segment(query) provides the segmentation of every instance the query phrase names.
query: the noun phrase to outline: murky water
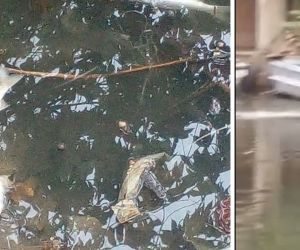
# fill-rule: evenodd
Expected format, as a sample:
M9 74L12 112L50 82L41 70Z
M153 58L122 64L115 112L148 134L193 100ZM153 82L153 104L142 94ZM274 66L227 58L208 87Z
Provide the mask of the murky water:
M229 196L230 180L230 125L229 94L217 86L197 95L197 90L209 82L229 84L228 65L221 69L206 60L204 63L181 64L161 69L110 77L100 77L94 80L78 80L67 83L64 79L27 76L4 97L11 106L0 114L1 130L0 138L1 156L0 174L7 174L16 169L17 181L24 187L11 197L4 217L0 222L0 249L54 249L55 243L63 249L221 249L229 246L230 238L218 224L214 215L220 201ZM140 65L161 63L196 54L200 57L204 56L213 37L219 37L229 44L229 25L204 13L183 10L174 12L154 9L149 6L121 1L11 1L1 1L0 35L1 62L10 67L34 71L73 73L80 74L92 69L92 73L109 73ZM137 157L163 151L171 155L172 159L155 169L156 176L167 190L168 201L163 202L147 189L143 190L139 197L139 206L149 216L121 226L109 206L116 204L124 172L127 168L127 161L130 156ZM116 127L116 122L121 119L127 120L132 126L133 134L126 136ZM208 113L214 97L221 104L221 111Z
M300 132L300 116L299 101L275 98L262 97L256 99L246 100L237 102L237 111L238 115L236 123L237 135L236 133L237 147L236 176L236 199L237 249L241 250L254 249L299 249L299 231L300 219L298 192L300 186L299 177L300 171L299 167L300 161L300 142L297 137Z

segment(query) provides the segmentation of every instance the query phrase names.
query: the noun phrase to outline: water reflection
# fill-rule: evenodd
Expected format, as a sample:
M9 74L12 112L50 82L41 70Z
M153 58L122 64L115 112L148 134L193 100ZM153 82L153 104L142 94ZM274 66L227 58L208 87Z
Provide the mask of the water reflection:
M184 64L162 69L123 76L101 77L95 80L78 79L67 84L65 79L46 78L27 76L4 97L11 106L0 115L1 129L1 156L0 175L17 169L18 182L24 187L11 196L6 219L1 221L0 245L4 248L39 248L50 249L57 245L62 248L85 249L156 249L160 248L181 249L219 249L230 246L230 236L220 227L215 218L215 213L221 201L229 196L229 152L230 128L229 95L217 86L198 96L192 95L209 81L229 85L228 59L225 65L218 66L212 61L196 64ZM30 1L30 5L11 0L4 8L1 44L6 50L6 55L1 55L1 60L7 66L30 70L81 74L92 69L97 73L105 73L151 63L158 63L177 59L191 54L200 58L207 57L210 52L209 45L214 38L222 39L229 45L229 25L206 14L176 11L159 11L146 5L120 2L100 3L96 1ZM166 150L173 158L156 171L156 176L166 189L170 198L168 202L161 201L148 190L143 190L138 198L140 207L146 212L146 217L129 224L120 225L109 207L116 203L129 156L137 157ZM132 133L125 135L120 132L116 122L125 119L131 124Z
M237 167L236 171L237 181L236 185L237 189L236 195L237 200L236 209L237 217L236 221L237 227L237 249L293 249L297 248L298 244L296 240L299 221L297 209L298 199L294 196L299 187L299 183L295 177L300 173L296 164L299 164L298 155L299 141L295 136L300 128L297 116L288 116L289 112L298 113L298 101L274 98L262 97L251 100L239 101L237 110L239 114L237 121ZM290 218L294 218L292 222Z

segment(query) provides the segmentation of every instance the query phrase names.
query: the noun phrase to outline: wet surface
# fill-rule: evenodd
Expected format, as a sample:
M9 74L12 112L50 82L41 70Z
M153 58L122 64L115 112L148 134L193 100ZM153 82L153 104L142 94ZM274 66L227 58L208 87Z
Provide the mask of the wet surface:
M222 201L228 197L230 190L230 127L229 94L217 85L200 94L194 94L207 83L229 84L229 63L223 60L220 66L206 59L196 63L187 63L161 69L110 77L100 77L95 80L80 79L67 83L63 79L28 76L21 80L4 98L10 107L0 113L0 174L9 174L15 169L19 188L10 195L10 202L0 223L0 239L1 249L109 249L222 249L229 246L230 238L213 216ZM149 6L119 1L11 1L1 1L0 60L6 66L25 70L82 74L90 70L94 73L105 73L118 71L135 66L161 63L192 55L201 60L210 53L209 46L213 38L224 40L227 45L230 41L229 24L205 13L182 10L176 11L153 9ZM122 225L118 222L111 208L117 201L124 174L128 167L128 159L165 151L172 159L155 169L154 174L167 191L167 201L162 200L145 188L138 197L139 207L146 212L147 217ZM131 125L120 130L117 123L124 119Z
M300 187L299 179L300 169L299 170L300 157L299 150L300 146L300 142L297 137L300 132L299 101L266 96L237 102L237 111L240 115L237 117L236 126L237 131L236 136L237 143L236 182L236 203L237 249L241 250L254 249L299 249L299 228L300 220L298 191Z

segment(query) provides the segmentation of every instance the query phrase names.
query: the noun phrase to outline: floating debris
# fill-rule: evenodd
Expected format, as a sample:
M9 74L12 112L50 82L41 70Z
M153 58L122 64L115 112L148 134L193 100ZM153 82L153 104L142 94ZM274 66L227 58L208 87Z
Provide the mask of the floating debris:
M116 215L120 223L122 223L122 224L131 220L141 215L142 214L139 210L136 204L133 200L120 200L115 206L111 206L113 211Z
M212 98L212 101L209 109L209 113L212 115L216 115L220 113L221 109L220 101L216 98Z
M66 146L65 143L58 143L57 145L57 149L61 151L65 150Z
M159 182L156 177L151 171L151 170L155 168L158 162L159 161L166 161L169 157L166 153L162 152L157 154L149 155L141 158L135 161L131 160L123 183L119 194L118 203L114 206L112 206L112 209L116 215L120 223L125 223L142 214L141 213L138 208L137 203L137 198L143 186L145 186L155 192L155 193L159 198L164 199L166 198L166 192L163 186Z
M7 103L6 103L3 99L7 91L18 82L23 78L23 76L9 75L6 69L2 66L0 66L0 111L8 107Z
M13 188L14 184L14 174L12 175L0 175L0 216L2 212L6 205L7 201L6 195L9 191L9 190Z
M230 59L230 48L224 41L220 40L214 40L210 45L211 52L211 56L215 65L219 65L220 66L228 64Z
M64 248L64 243L62 243L60 239L55 237L50 237L50 239L42 242L43 244L41 249L44 250L57 250L62 249L63 246Z
M227 234L230 234L230 196L227 197L219 202L215 211L215 216L218 227L222 230Z
M30 198L34 197L36 188L37 185L35 180L32 178L30 178L23 182L18 182L14 183L14 187L11 191L9 195L10 200L15 201L13 202L18 203L24 198Z
M117 123L118 129L119 127L120 132L126 135L130 134L131 133L132 133L131 127L132 127L130 123L129 125L129 122L125 120L118 120Z

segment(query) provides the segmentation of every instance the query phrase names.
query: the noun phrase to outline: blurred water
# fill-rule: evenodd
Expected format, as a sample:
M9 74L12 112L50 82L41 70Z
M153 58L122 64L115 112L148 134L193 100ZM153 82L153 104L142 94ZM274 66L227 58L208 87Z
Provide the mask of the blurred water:
M62 86L66 81L62 79L32 77L26 77L4 97L10 107L0 114L0 174L8 174L15 168L18 182L25 186L27 191L11 199L5 219L0 220L0 249L51 249L47 242L57 240L63 249L219 249L230 246L230 237L216 225L213 215L218 202L229 195L229 158L230 126L229 95L220 88L216 87L195 98L192 94L207 82L229 83L227 66L220 69L210 62L189 65L183 64L159 70L92 80L77 80ZM82 73L95 68L93 73L114 72L137 65L160 63L184 57L196 52L199 57L203 56L213 36L221 38L228 44L230 39L229 25L204 13L184 10L176 11L153 9L149 6L121 1L11 1L1 1L0 48L5 49L5 53L0 55L1 62L7 66L36 71ZM109 207L116 203L123 174L127 167L127 158L165 151L171 155L172 159L156 169L155 174L168 191L169 202L164 203L147 190L142 190L139 200L140 208L148 212L148 218L120 226ZM132 125L133 134L125 137L115 125L119 119L128 120ZM221 110L209 113L213 97L220 102ZM64 145L65 150L58 150L58 145ZM193 142L202 136L198 143Z
M299 242L298 238L300 221L299 216L299 201L297 193L300 187L299 179L300 169L299 170L300 156L299 152L300 144L297 136L300 131L300 119L299 115L292 116L288 114L299 114L299 101L276 98L263 96L255 99L247 100L237 100L237 107L236 135L237 145L236 178L236 223L237 249L245 250L250 249L299 249Z

